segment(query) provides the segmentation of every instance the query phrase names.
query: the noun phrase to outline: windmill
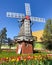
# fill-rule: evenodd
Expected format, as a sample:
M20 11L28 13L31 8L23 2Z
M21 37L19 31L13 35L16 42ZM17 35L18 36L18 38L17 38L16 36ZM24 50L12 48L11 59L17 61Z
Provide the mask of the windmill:
M45 22L45 19L43 18L35 17L31 16L30 4L29 3L25 3L25 5L26 17L25 14L21 13L7 12L6 15L7 13L7 17L16 18L22 19L20 22L21 26L20 27L20 31L18 35L18 36L15 37L15 40L16 38L19 43L19 47L17 53L19 53L20 55L22 49L22 53L32 53L33 49L32 47L33 39L31 28L32 21Z

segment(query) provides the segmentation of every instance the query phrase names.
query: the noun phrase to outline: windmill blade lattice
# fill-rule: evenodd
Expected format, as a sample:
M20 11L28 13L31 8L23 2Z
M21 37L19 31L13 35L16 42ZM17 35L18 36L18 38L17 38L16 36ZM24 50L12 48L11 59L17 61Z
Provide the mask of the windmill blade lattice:
M45 18L34 17L30 17L30 20L33 21L41 22L45 22Z
M25 7L26 15L31 16L30 4L29 3L25 3Z
M7 12L6 15L7 17L16 18L24 18L26 16L22 13L17 13L11 12Z

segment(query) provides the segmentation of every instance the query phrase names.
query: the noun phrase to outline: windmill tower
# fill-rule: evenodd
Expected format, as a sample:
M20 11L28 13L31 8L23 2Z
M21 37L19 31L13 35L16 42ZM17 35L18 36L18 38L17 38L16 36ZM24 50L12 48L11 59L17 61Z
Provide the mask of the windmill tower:
M7 12L7 17L18 18L22 19L23 20L19 21L21 25L20 27L20 31L17 37L16 35L15 38L19 44L18 48L17 49L17 53L20 54L21 53L25 54L28 53L26 54L33 53L33 46L32 48L33 42L33 38L31 28L32 21L45 22L45 19L44 18L34 17L31 16L30 4L29 3L25 3L25 6L26 16L22 13L17 13Z

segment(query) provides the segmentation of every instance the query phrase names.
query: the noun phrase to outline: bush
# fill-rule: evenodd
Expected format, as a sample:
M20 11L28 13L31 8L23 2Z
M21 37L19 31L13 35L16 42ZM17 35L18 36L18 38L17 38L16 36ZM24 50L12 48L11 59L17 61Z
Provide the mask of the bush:
M35 43L34 44L34 48L39 49L43 49L44 47L45 46L41 43L37 43L39 42Z

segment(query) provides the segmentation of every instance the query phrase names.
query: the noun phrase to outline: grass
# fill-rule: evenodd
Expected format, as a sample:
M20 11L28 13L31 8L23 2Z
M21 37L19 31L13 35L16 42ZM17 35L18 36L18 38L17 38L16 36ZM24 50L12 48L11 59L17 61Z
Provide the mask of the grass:
M1 53L0 51L0 58L11 57L12 56L16 56L21 55L19 56L26 55L28 54L17 54L16 51L9 51L11 52L6 51L2 51ZM34 54L29 54L32 55L46 55L48 53L36 53Z
M6 51L2 51L0 54L0 58L6 57L17 56L16 52L14 51L9 51L11 52Z

